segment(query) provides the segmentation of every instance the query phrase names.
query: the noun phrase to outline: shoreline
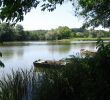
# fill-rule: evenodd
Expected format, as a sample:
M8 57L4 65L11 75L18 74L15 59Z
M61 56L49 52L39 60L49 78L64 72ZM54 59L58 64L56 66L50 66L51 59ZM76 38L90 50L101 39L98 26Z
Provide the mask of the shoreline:
M98 40L98 38L68 38L68 39L54 40L33 40L21 41L5 41L1 42L1 44L4 43L9 43L7 42L14 43L15 42L15 43L28 42L66 42L77 41L75 42L80 41L80 42L83 41L94 41L94 42ZM104 41L108 41L109 43L110 39L110 38L100 38Z
M97 41L99 39L97 38L68 38L70 39L66 39L58 40L59 41ZM100 38L104 41L110 41L110 38Z

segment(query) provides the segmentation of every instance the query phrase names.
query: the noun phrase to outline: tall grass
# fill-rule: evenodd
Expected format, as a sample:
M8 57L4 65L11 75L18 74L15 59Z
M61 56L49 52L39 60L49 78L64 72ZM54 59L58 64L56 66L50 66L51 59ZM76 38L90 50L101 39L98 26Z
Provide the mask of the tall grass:
M12 71L12 74L2 78L0 81L0 100L36 100L37 94L37 89L41 82L40 81L41 79L39 75L35 75L37 74L35 73L31 70L30 71L24 70L26 71L20 70L18 71Z

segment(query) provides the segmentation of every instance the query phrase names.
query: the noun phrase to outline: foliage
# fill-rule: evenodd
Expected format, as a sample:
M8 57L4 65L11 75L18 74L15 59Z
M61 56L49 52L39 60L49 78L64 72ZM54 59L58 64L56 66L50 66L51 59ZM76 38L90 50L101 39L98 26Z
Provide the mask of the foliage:
M80 11L79 12L80 15L86 18L85 26L92 26L97 27L101 25L104 27L105 27L109 28L110 26L110 19L109 15L110 11L109 7L110 5L110 1L108 0L78 0L79 9L81 7Z
M47 31L45 30L30 31L24 31L24 30L23 26L19 24L15 26L12 25L8 23L1 23L0 26L0 40L1 42L8 41L25 41L29 40L27 41L32 40L45 40L45 35Z
M48 31L45 36L46 38L46 40L56 40L60 37L57 33L55 29L52 29Z
M60 34L61 34L61 38L66 38L70 37L71 31L67 26L61 27L60 25L57 29L57 33Z
M25 36L24 30L22 25L18 24L17 26L16 24L15 31L16 29L17 40L22 40L20 41L24 40Z
M39 3L39 1L35 0L9 0L11 1L7 0L1 0L0 3L0 8L1 6L0 10L1 8L0 12L0 16L1 20L5 21L3 20L10 21L11 20L15 22L20 21L22 21L24 19L24 15L29 12L30 12L32 8L36 8Z
M57 40L61 39L68 38L70 37L72 32L71 29L70 29L66 26L59 26L58 28L49 30L46 35L46 39L49 40Z
M7 23L2 23L4 24L0 24L0 40L1 42L6 41L11 41L15 40L15 32L13 26L11 26L11 25Z
M33 31L27 31L29 32L30 40L45 40L46 39L45 36L46 32L47 34L47 30L37 30Z
M66 26L59 26L58 28L49 30L40 30L28 31L24 31L24 29L22 25L18 24L15 26L12 25L8 23L1 23L0 26L0 42L9 41L28 41L32 40L30 41L46 40L58 40L70 38L86 38L89 40L89 38L97 38L102 37L100 38L107 37L105 38L110 37L110 32L105 31L101 30L87 30L80 28L73 28L71 29ZM86 39L82 39L84 40Z

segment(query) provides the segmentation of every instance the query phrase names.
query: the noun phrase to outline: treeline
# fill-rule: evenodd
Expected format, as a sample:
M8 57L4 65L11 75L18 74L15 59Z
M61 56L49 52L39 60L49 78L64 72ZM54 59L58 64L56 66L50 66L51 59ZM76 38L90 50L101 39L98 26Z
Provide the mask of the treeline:
M70 29L69 27L65 26L59 26L58 28L49 30L42 30L28 31L24 31L24 30L23 26L19 24L15 26L12 25L8 23L1 23L0 26L0 41L27 41L32 40L30 41L34 40L32 41L45 40L57 40L71 38L93 38L106 37L110 37L110 32L105 31L101 30L88 30L80 28L76 28Z
M0 40L1 42L6 41L22 41L37 40L45 40L45 34L48 32L46 30L42 30L32 31L24 31L24 30L23 26L19 24L15 26L8 23L3 23L1 24L0 25Z
M70 29L69 27L65 26L59 26L59 27L55 29L47 30L46 31L44 30L28 31L31 35L32 36L34 36L34 40L58 40L62 39L75 38L105 38L103 37L107 38L105 37L110 37L110 32L102 30L88 30L80 28L74 28Z

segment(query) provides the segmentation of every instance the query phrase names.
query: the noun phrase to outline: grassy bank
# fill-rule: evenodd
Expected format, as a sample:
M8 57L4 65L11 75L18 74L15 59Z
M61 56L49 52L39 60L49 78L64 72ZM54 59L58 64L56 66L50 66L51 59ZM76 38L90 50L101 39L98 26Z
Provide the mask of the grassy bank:
M58 44L67 44L67 45L71 43L71 42L80 41L96 41L100 39L97 38L67 38L69 39L56 40L51 41L53 40L49 41L48 40L48 44L52 44L53 45L57 43ZM110 38L100 38L104 41L110 41Z
M98 38L68 38L70 39L65 39L59 40L57 41L63 42L76 41L97 41ZM100 38L104 41L110 41L110 38Z

